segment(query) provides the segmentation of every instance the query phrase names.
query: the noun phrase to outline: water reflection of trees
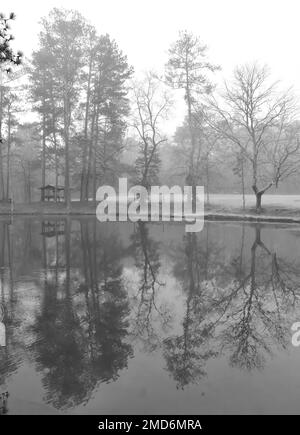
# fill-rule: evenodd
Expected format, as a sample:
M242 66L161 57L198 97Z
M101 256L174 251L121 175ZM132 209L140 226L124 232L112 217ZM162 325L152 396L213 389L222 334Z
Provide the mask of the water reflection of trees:
M41 376L46 395L45 400L60 409L74 406L86 402L97 385L102 382L108 382L117 379L121 370L127 367L128 359L134 353L127 339L128 331L129 300L123 284L121 259L123 254L123 249L117 234L112 230L109 234L106 227L96 224L95 220L84 220L80 223L69 219L55 219L45 222L26 220L17 223L15 231L17 235L12 243L9 223L0 221L0 295L1 311L6 329L6 346L0 348L0 392L4 389L9 376L17 370L20 364L27 360L34 362ZM41 294L26 295L22 288L29 278L31 284L41 290ZM14 274L17 274L21 286L15 291Z
M271 355L276 345L285 349L290 339L289 331L291 322L298 304L300 295L299 286L300 273L299 266L296 262L282 259L276 252L272 252L262 240L262 228L257 224L254 228L255 235L247 265L242 276L233 281L232 285L226 289L226 293L214 299L213 307L219 313L222 326L220 337L223 349L230 351L230 364L250 370L254 368L263 368L265 364L267 355Z
M81 224L82 249L84 260L84 281L79 290L84 293L86 309L84 317L88 335L89 351L94 369L102 381L116 380L120 370L127 367L128 357L132 355L132 347L126 341L129 324L128 320L129 312L129 305L128 296L123 284L121 262L123 249L116 233L100 237L97 242L96 222L94 220L93 225L92 242L87 224Z
M167 330L171 320L169 307L166 303L161 301L161 293L165 285L160 276L161 263L160 256L160 242L153 239L149 233L149 227L143 222L138 222L135 226L134 231L131 237L131 245L130 250L135 260L135 266L138 272L137 282L135 283L134 296L134 301L131 332L134 337L143 342L145 348L149 351L154 351L160 345L162 332Z
M0 306L0 320L4 326L5 338L4 336L5 346L0 346L0 394L4 390L9 377L17 370L22 360L23 349L20 344L18 335L15 330L20 326L16 313L17 299L14 290L14 279L13 258L12 245L11 222L6 220L1 220L0 223Z
M37 338L32 347L38 369L42 374L42 381L46 391L46 400L58 408L74 405L85 398L89 387L82 382L85 369L85 363L82 351L84 347L84 335L82 331L78 314L74 308L74 301L72 291L70 287L70 224L67 219L64 235L55 234L51 236L42 234L43 268L43 297L40 310L37 314L34 328ZM61 249L64 253L63 258L58 255Z
M96 220L84 218L79 221L65 218L63 224L55 222L49 226L46 235L42 223L29 220L19 221L15 232L8 222L0 222L0 265L1 303L4 308L7 346L0 348L0 392L5 389L5 384L23 361L30 360L36 367L41 376L47 402L59 409L69 408L87 402L95 388L104 382L115 381L126 367L133 352L132 345L141 341L147 351L162 351L167 369L179 388L195 383L206 376L208 361L223 354L233 366L249 370L264 367L269 357L278 348L285 348L290 340L290 326L299 312L299 261L294 254L272 245L269 230L257 225L242 225L225 231L221 225L207 224L201 234L185 234L183 241L168 256L174 278L181 288L180 301L169 301L180 305L181 318L171 319L170 308L165 302L165 295L173 295L171 287L164 286L168 271L164 270L166 251L150 231L151 226L140 222L129 240L129 247L123 247L119 233L113 228L98 224ZM123 271L128 255L134 257L133 279L129 286ZM28 270L30 281L36 288L30 296L25 293ZM170 328L171 320L176 320L175 328Z
M132 355L131 345L126 342L129 308L127 296L122 284L120 258L122 250L120 243L114 234L105 236L97 230L96 223L84 222L80 223L80 238L77 231L71 232L71 224L67 219L64 236L55 237L57 243L63 243L63 251L65 255L65 272L58 263L58 255L55 263L51 265L55 273L49 276L47 262L44 266L45 277L44 286L44 296L41 309L36 319L35 328L38 338L33 347L38 368L43 374L43 382L47 395L46 400L59 409L85 403L89 398L97 383L116 380L120 371L127 366L128 357ZM47 256L47 249L43 238L45 254ZM74 265L80 265L79 271ZM56 245L56 252L60 251Z
M187 385L197 381L206 374L205 367L206 361L216 355L216 352L210 344L214 331L214 321L209 317L210 307L210 300L211 296L207 288L208 277L210 273L208 260L215 255L212 245L209 244L209 236L207 227L206 232L206 244L199 243L196 233L188 233L184 237L183 249L178 249L177 257L177 261L175 261L174 274L181 283L185 299L184 308L184 314L182 324L182 334L171 336L164 341L164 355L168 370L176 382L178 387L183 388Z
M197 382L205 373L206 361L212 357L223 354L228 355L232 365L249 370L264 367L267 356L272 354L276 347L285 348L290 338L290 325L298 307L300 293L299 286L300 272L299 263L287 258L281 258L276 252L269 249L262 239L263 231L259 225L253 227L255 241L246 243L245 238L245 228L242 227L240 247L236 246L230 262L225 262L217 237L212 237L208 242L208 224L203 235L190 234L185 237L185 247L184 256L179 256L180 267L175 263L175 273L182 284L186 307L182 325L182 334L176 335L165 340L164 353L168 370L176 381L178 386L183 387L190 383ZM215 273L210 273L215 267Z

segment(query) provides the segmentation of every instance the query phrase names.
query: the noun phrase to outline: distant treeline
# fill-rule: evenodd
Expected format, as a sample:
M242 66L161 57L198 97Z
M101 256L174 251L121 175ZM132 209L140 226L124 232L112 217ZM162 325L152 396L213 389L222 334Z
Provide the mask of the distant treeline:
M94 27L76 10L54 9L41 22L38 47L27 59L19 52L15 54L10 46L11 39L8 23L14 16L0 18L0 55L1 74L0 93L0 199L27 202L39 199L39 188L49 183L56 186L64 185L67 205L75 197L84 201L95 198L98 185L109 183L115 185L119 176L127 176L132 183L138 183L149 189L152 183L172 184L204 185L208 192L255 193L258 212L264 192L298 193L299 179L299 134L298 107L291 92L283 90L277 82L271 83L267 67L254 64L237 67L231 80L219 91L214 84L214 77L222 68L208 61L207 49L197 37L187 31L179 33L178 38L170 48L168 62L160 72L147 72L142 78L136 75L133 68L112 37L107 34L99 35ZM165 123L175 109L176 94L185 96L186 116L173 135L166 135Z

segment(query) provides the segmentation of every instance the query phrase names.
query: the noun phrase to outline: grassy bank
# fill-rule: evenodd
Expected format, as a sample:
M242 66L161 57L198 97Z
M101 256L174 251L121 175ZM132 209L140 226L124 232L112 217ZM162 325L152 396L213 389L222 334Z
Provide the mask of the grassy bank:
M205 219L212 220L231 220L254 221L300 223L300 209L291 207L280 207L277 205L267 205L260 214L256 214L254 207L247 207L245 210L241 207L212 204L206 204L205 209ZM46 203L36 202L29 204L14 204L13 209L10 204L0 204L0 215L34 215L38 216L49 215L95 215L96 205L92 202L85 202L73 201L68 209L64 203Z
M21 203L15 203L12 208L10 204L0 204L0 215L5 215L9 214L18 215L52 215L79 214L95 214L96 207L93 202L83 202L75 201L70 204L70 209L68 209L65 203L43 202Z
M205 218L209 220L238 220L260 222L258 221L267 222L277 222L296 223L300 223L300 209L290 206L281 206L269 204L262 208L261 212L258 214L253 206L244 208L232 205L227 206L214 204L206 204L205 209Z

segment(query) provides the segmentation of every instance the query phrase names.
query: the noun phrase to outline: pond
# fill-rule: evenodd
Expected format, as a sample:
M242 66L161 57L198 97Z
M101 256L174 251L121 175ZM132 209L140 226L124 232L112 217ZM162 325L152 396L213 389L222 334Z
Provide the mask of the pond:
M41 414L50 413L124 414L299 413L298 399L300 395L300 349L292 345L291 325L300 320L300 227L238 223L206 222L202 233L186 233L181 223L100 223L92 217L50 218L42 220L30 217L15 217L13 221L0 220L0 315L4 328L0 345L0 393L8 392L7 413Z

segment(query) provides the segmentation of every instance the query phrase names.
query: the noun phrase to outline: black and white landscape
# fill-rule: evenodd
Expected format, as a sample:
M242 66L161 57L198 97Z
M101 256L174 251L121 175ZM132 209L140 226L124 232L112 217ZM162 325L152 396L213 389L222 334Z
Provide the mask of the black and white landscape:
M299 6L296 1L181 0L114 0L108 1L48 0L42 2L14 0L2 2L0 20L0 414L194 415L217 414L298 414L300 346L300 121ZM188 232L184 205L190 199L193 212L198 212L197 200L204 202L204 215L194 215L205 222L201 231ZM118 191L120 180L125 180L130 190L137 186L140 193L132 198ZM158 214L151 213L152 188L158 188ZM102 220L98 206L103 199L107 211ZM136 218L132 220L126 206L136 208ZM179 193L188 185L191 195L187 198ZM101 198L99 187L105 186L109 193ZM204 197L197 196L199 186L204 187ZM150 197L143 201L143 191Z

